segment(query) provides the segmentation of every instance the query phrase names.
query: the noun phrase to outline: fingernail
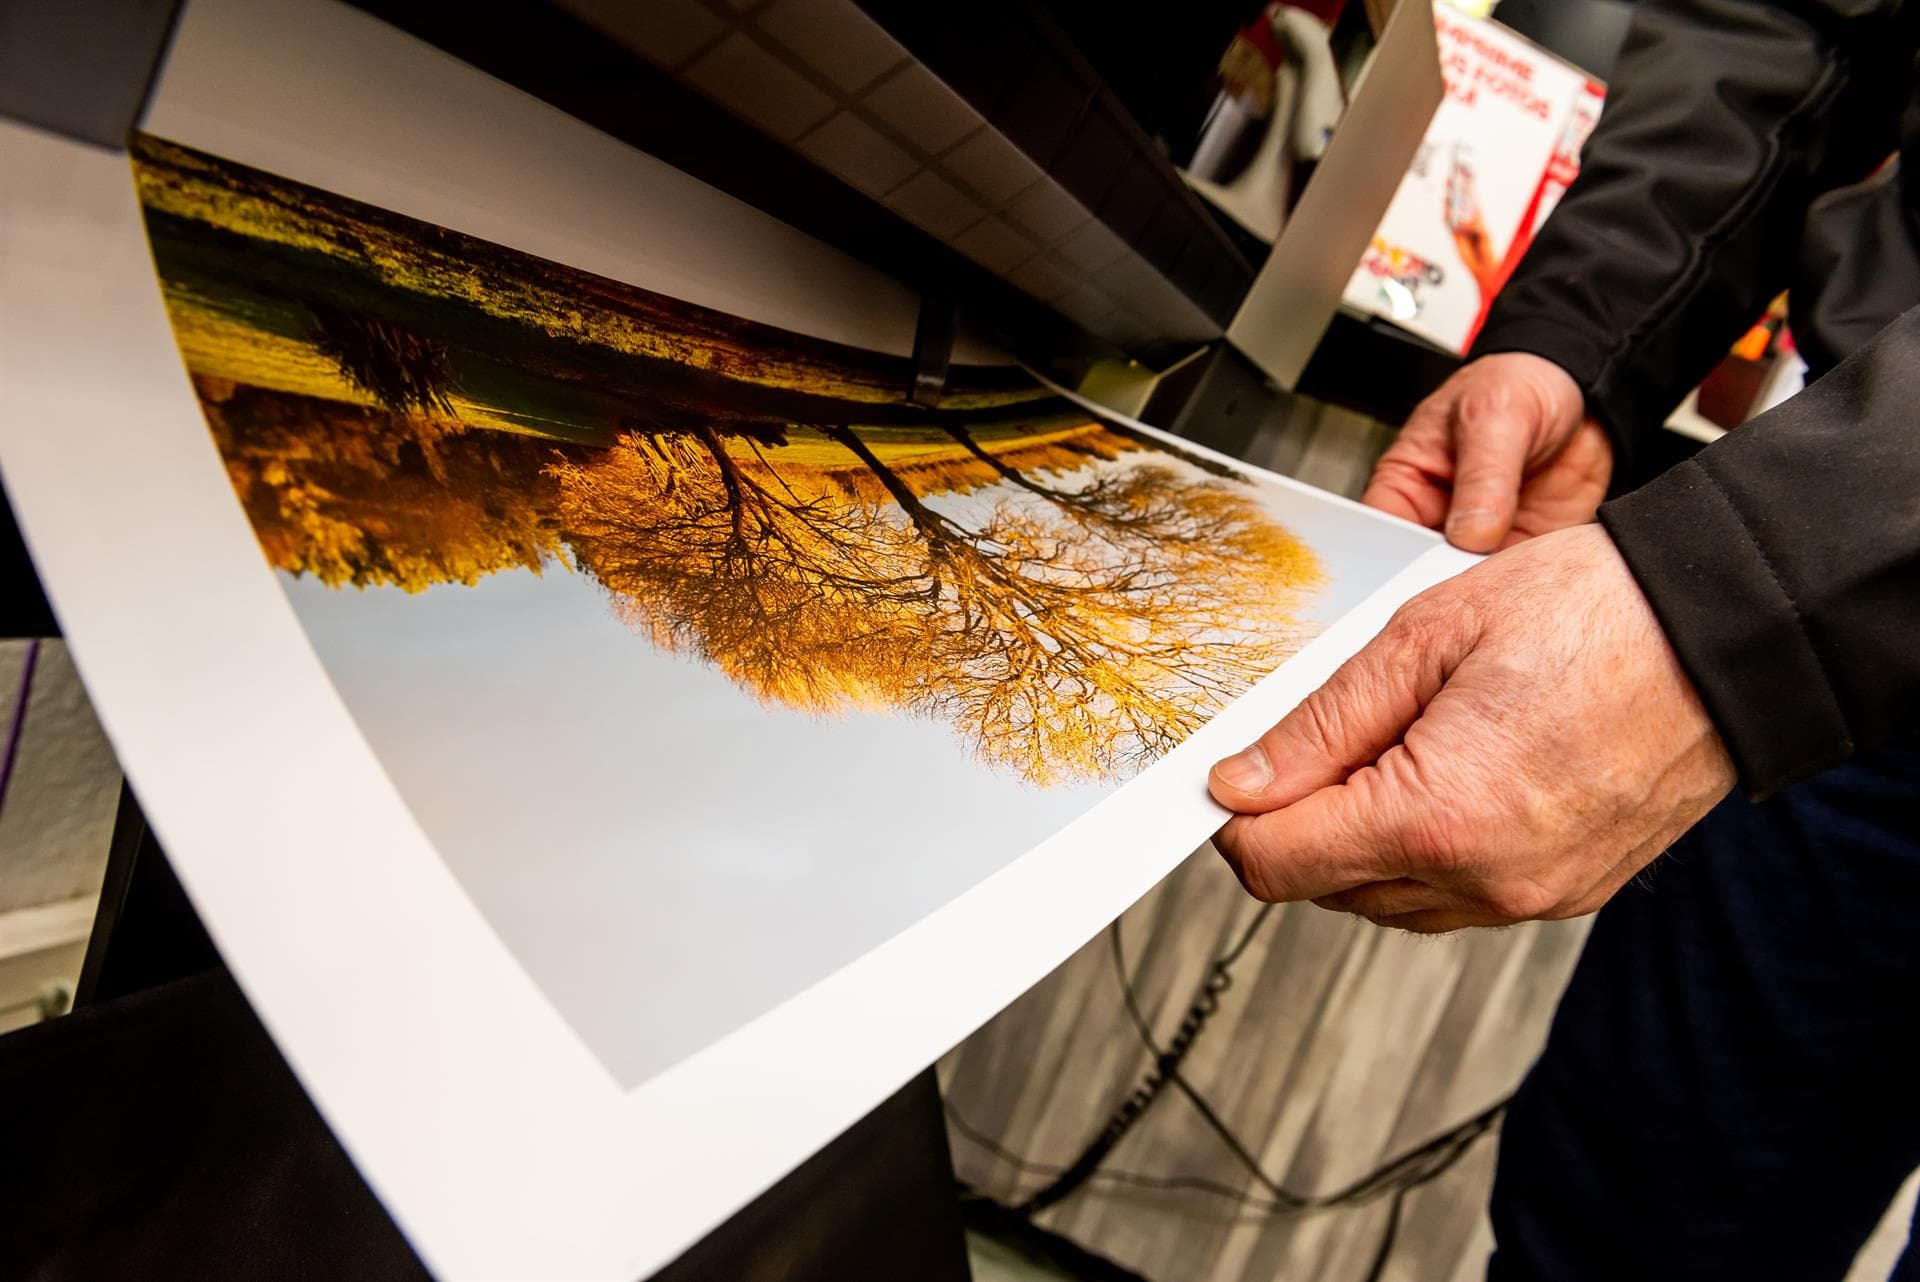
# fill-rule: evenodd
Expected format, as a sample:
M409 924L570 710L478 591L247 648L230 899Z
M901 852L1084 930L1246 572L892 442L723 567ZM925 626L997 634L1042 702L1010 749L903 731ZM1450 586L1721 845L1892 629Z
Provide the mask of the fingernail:
M1274 774L1262 745L1254 744L1235 756L1224 759L1214 767L1214 772L1222 782L1237 790L1245 792L1259 792L1271 781Z
M1446 529L1450 532L1461 526L1483 523L1492 518L1494 514L1491 509L1481 508L1467 508L1450 512L1446 522Z

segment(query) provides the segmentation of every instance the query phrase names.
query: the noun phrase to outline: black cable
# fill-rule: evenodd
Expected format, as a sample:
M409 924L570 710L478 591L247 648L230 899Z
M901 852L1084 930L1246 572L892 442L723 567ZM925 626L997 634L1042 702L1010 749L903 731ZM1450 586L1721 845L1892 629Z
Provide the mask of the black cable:
M1014 1153L971 1124L943 1094L943 1106L950 1123L956 1131L979 1147L1025 1174L1043 1175L1052 1178L1062 1173L1066 1168L1050 1164L1036 1162Z
M1203 1176L1181 1175L1159 1176L1128 1171L1101 1168L1089 1178L1096 1182L1160 1191L1188 1191L1201 1192L1250 1206L1259 1213L1270 1214L1286 1209L1279 1204L1249 1196L1245 1190ZM1061 1174L1066 1167L1033 1161L1011 1151L970 1123L947 1099L943 1104L953 1129L964 1138L1024 1174L1053 1178Z
M1257 1159L1178 1068L1193 1040L1191 1035L1176 1058L1161 1049L1140 1006L1125 960L1120 920L1116 919L1109 928L1110 953L1126 1010L1142 1043L1155 1055L1156 1064L1162 1067L1170 1083L1180 1090L1218 1138L1231 1150L1236 1158L1277 1201L1287 1206L1305 1206L1307 1201L1268 1178ZM1203 1003L1210 994L1214 998L1208 1017L1218 1005L1218 995L1231 985L1228 969L1237 961L1274 905L1266 904L1257 912L1235 946L1215 961L1202 995ZM1195 1014L1201 1008L1198 1001L1183 1020L1175 1042L1195 1023Z
M1251 1208L1259 1216L1331 1209L1360 1204L1389 1189L1399 1194L1425 1184L1451 1168L1496 1121L1505 1101L1396 1158L1360 1180L1332 1194L1316 1196L1295 1195L1287 1202L1258 1198L1241 1189L1205 1177L1188 1175L1154 1176L1123 1170L1096 1169L1088 1179L1092 1181L1163 1191L1195 1191L1217 1196ZM1008 1150L969 1122L950 1101L944 1103L955 1132L1026 1174L1056 1177L1068 1168L1030 1160ZM1422 1166L1420 1160L1430 1157L1434 1160Z
M1312 1201L1316 1207L1351 1204L1367 1201L1388 1189L1409 1189L1425 1183L1450 1169L1480 1137L1497 1125L1509 1100L1504 1098L1466 1121L1426 1142L1344 1189ZM1434 1160L1423 1167L1420 1161L1429 1157Z
M1268 904L1258 910L1234 947L1213 962L1199 994L1165 1049L1146 1038L1155 1055L1154 1064L1142 1081L1133 1089L1079 1156L1070 1163L1054 1179L1022 1201L1015 1209L1030 1217L1064 1199L1083 1187L1116 1145L1145 1114L1167 1085L1178 1077L1178 1068L1207 1022L1219 1008L1221 994L1232 985L1231 966L1239 959L1274 905ZM1130 1013L1141 1020L1131 986L1123 983L1123 993ZM1119 925L1117 918L1109 930L1117 946Z
M1379 1282L1383 1279L1386 1265L1391 1256L1401 1222L1404 1201L1409 1189L1401 1188L1395 1192L1391 1202L1385 1229L1374 1259L1365 1278L1365 1282Z
M1329 1195L1303 1195L1290 1191L1267 1175L1255 1156L1179 1069L1207 1022L1219 1008L1221 995L1232 985L1231 968L1245 952L1274 905L1262 905L1231 947L1211 964L1201 991L1166 1047L1160 1046L1142 1009L1126 967L1120 921L1109 927L1110 950L1125 1008L1139 1038L1153 1056L1153 1066L1081 1153L1065 1167L1033 1162L1009 1151L971 1125L948 1103L948 1114L962 1134L1024 1173L1049 1177L1049 1183L1021 1201L1015 1210L1028 1217L1057 1203L1093 1181L1162 1190L1195 1191L1226 1198L1262 1214L1283 1214L1363 1203L1390 1191L1396 1200L1451 1168L1478 1139L1497 1124L1507 1104L1506 1098ZM1269 1197L1197 1176L1155 1176L1101 1169L1103 1162L1169 1084L1182 1092L1211 1129Z
M1422 1183L1451 1166L1463 1150L1496 1124L1507 1103L1505 1098L1464 1122L1404 1154L1347 1187L1332 1194L1311 1197L1290 1191L1268 1176L1257 1159L1198 1090L1179 1072L1177 1060L1169 1072L1171 1083L1182 1092L1211 1129L1249 1174L1283 1206L1303 1210L1365 1201L1401 1183ZM1117 919L1108 932L1116 977L1122 989L1124 1005L1144 1045L1158 1057L1164 1056L1140 1007L1126 966L1119 923ZM1214 964L1217 972L1237 960L1272 905L1266 905L1256 916L1236 947ZM1422 1160L1438 1153L1436 1168L1422 1168Z

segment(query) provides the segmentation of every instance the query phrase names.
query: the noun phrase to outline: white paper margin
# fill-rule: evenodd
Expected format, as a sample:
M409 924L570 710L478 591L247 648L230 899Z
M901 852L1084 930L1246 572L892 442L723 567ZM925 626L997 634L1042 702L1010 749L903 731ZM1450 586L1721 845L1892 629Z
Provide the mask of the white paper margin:
M636 1278L662 1266L1024 991L1158 881L1223 820L1203 787L1208 765L1256 737L1377 631L1400 603L1477 559L1437 545L1153 768L1063 831L855 962L636 1088L623 1093L489 929L409 813L327 677L237 504L171 336L125 157L8 123L0 127L0 472L105 727L174 865L235 975L334 1130L430 1267L443 1277Z

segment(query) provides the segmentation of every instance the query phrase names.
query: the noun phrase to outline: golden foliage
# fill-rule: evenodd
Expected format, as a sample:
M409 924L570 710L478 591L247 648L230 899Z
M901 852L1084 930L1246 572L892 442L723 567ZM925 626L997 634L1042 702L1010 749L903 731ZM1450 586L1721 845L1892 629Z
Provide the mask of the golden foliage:
M1299 606L1322 579L1314 554L1262 510L1256 493L1217 464L1090 422L1002 370L955 370L960 389L930 411L905 402L905 362L770 329L515 252L149 138L135 142L135 171L178 336L232 481L272 565L337 587L421 589L560 562L594 577L623 621L661 648L704 660L765 702L822 716L865 708L949 725L980 761L1039 784L1114 777L1142 768L1285 658L1300 643Z
M511 568L539 569L564 546L550 517L551 487L541 473L548 450L522 438L489 431L468 436L454 420L389 412L196 379L209 424L238 494L270 563L288 573L311 575L332 586L396 586L413 593L435 583L473 584L486 575Z
M880 708L949 723L979 758L1039 784L1125 775L1149 763L1284 659L1300 643L1295 611L1321 575L1312 552L1264 514L1248 491L1156 464L1104 469L1071 488L1032 487L1007 497L932 507L848 429L828 429L868 469L885 500L851 494L837 474L796 475L734 455L711 433L697 443L629 435L611 450L555 464L560 520L578 564L606 588L619 615L663 647L708 661L764 700L817 713Z
M952 601L931 664L942 675L930 707L970 739L978 755L1039 783L1130 774L1158 758L1290 655L1302 641L1296 615L1303 592L1321 582L1317 561L1308 548L1263 514L1251 495L1218 484L1183 482L1169 467L1143 466L1115 480L1095 508L1047 510L1040 503L1003 501L973 535L939 553L936 571Z
M705 661L765 702L823 716L858 710L891 712L949 724L978 759L1038 784L1122 776L1148 764L1279 663L1301 642L1296 612L1321 575L1312 552L1264 513L1248 488L1200 475L1176 460L1127 455L1107 441L1085 453L1009 450L963 464L896 471L851 429L824 428L849 464L808 468L706 429L664 435L625 433L611 449L563 449L442 419L293 396L202 377L195 381L233 482L272 565L334 586L422 588L568 559L604 587L617 615L658 647ZM1055 466L1027 474L1007 463L1022 456ZM856 466L869 482L847 483Z
M873 507L849 504L826 485L800 490L765 468L745 468L711 432L697 439L624 436L618 445L583 461L563 458L550 469L558 482L558 514L577 563L608 590L617 614L665 650L693 655L715 666L764 700L815 713L891 707L912 677L907 667L918 622L907 598L913 591L910 537Z

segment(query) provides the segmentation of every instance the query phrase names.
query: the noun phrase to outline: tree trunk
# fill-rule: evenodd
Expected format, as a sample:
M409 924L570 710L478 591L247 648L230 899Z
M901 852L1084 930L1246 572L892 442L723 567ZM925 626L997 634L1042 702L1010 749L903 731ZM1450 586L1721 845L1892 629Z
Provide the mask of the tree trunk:
M737 464L728 453L717 432L709 426L703 425L695 429L695 434L713 459L728 497L733 541L744 546L745 496Z
M942 425L942 430L976 458L990 467L1005 480L1038 496L1054 502L1072 502L1071 497L1032 480L1020 471L980 446L968 427L957 425Z
M917 531L932 544L940 545L964 540L964 535L954 524L927 506L898 475L875 455L865 441L845 425L836 425L820 428L825 435L854 454L880 482L908 516Z

